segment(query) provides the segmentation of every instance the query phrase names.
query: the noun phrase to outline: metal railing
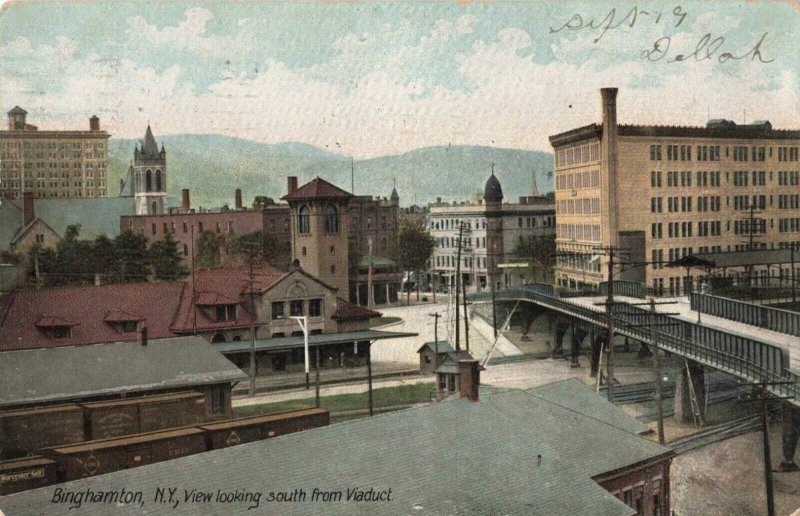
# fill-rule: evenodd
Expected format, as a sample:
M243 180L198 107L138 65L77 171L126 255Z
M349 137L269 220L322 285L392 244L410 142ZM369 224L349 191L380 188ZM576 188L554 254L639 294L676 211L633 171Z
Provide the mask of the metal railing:
M689 297L692 310L696 310L702 313L727 319L771 330L796 336L800 336L800 313L796 312L763 306L723 297L697 293L691 293Z
M615 280L613 283L614 293L615 295L639 298L641 299L645 299L647 295L647 289L642 283L636 282ZM608 294L608 282L604 281L599 284L600 295L604 296Z
M734 335L725 338L728 334L692 323L675 319L663 314L656 314L658 346L662 349L696 361L752 382L794 382L790 384L771 385L767 389L778 396L791 396L793 404L800 405L800 374L789 369L787 353L779 347ZM529 301L604 328L608 321L605 313L522 287L518 287L496 292L496 301ZM647 343L651 343L649 324L651 315L648 310L625 303L617 303L612 308L615 333ZM739 355L719 348L726 347L738 350ZM711 343L699 343L696 339L708 338ZM732 347L731 339L738 339Z

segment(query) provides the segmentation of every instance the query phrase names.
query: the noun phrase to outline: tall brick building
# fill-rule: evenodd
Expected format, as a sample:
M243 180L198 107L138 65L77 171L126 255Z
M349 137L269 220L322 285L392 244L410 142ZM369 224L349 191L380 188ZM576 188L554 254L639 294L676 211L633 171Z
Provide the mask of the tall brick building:
M100 119L96 116L90 117L88 130L39 130L37 126L27 123L27 111L16 106L8 112L8 129L0 132L0 198L21 197L24 192L33 192L36 198L68 198L105 197L107 193L107 142L111 135L100 129Z
M603 88L602 93L602 123L584 126L549 137L555 156L555 183L557 223L557 248L561 255L556 270L556 282L565 287L595 286L605 279L607 258L596 254L596 247L613 245L631 249L631 254L653 263L628 271L626 279L644 282L657 292L681 293L693 288L693 279L685 280L686 269L665 267L669 263L693 253L780 248L800 240L800 162L798 158L800 130L777 130L767 120L742 125L726 120L709 120L705 127L685 127L617 124L616 88Z

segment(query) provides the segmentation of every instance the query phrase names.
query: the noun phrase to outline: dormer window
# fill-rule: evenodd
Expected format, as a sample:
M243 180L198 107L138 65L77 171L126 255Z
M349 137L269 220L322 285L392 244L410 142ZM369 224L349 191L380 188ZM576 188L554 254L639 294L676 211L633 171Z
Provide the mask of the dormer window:
M54 339L66 339L72 337L71 330L76 323L56 317L43 317L36 323L36 327L45 334L47 338Z
M235 321L237 317L236 316L236 304L229 304L227 305L220 305L216 306L216 321Z

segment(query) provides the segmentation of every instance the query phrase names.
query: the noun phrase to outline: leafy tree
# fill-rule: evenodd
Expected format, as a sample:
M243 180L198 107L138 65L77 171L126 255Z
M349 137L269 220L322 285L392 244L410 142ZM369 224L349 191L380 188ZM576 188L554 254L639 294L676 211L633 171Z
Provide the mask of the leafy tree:
M264 196L255 196L252 206L255 209L262 209L276 204L274 199L270 197Z
M225 243L226 262L230 262L242 264L258 264L266 262L267 248L267 240L262 231L255 231L246 234L229 236Z
M53 273L62 275L58 284L85 284L93 282L96 269L93 242L79 239L81 225L71 225L66 228L63 238L56 246L57 266Z
M171 234L167 234L165 239L153 243L148 250L149 260L151 266L154 274L158 279L167 280L173 280L182 275L186 274L186 270L182 266L178 243L174 240Z
M117 256L115 243L105 235L101 235L95 238L93 251L95 266L95 272L102 275L106 282L113 281L117 272Z
M552 268L555 262L555 257L556 248L554 235L547 235L545 236L537 236L519 237L512 252L512 254L521 259L528 261L529 266L528 273L531 281L548 281L552 279Z
M213 267L221 264L221 238L211 231L203 231L197 239L195 250L196 254L196 262L199 267Z
M398 266L407 273L408 278L412 272L418 272L426 268L434 248L435 239L425 227L421 221L403 218L398 221L398 229L396 234L397 242L395 247ZM410 301L410 283L407 289L407 305Z
M147 242L143 235L128 230L120 234L114 239L115 259L120 280L124 282L143 281L148 274L149 270L148 263Z

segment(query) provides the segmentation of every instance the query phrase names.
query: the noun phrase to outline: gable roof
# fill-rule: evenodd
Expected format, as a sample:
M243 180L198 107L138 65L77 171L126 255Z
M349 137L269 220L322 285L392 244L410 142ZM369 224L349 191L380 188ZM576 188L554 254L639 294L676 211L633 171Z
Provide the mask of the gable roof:
M135 214L135 201L133 197L98 197L94 198L37 198L34 202L35 217L47 225L62 238L68 225L81 224L79 239L93 239L101 235L112 238L120 234L120 216ZM23 228L22 200L7 200L0 202L0 251L8 250L10 244Z
M0 351L40 348L45 348L119 341L131 341L136 339L135 332L122 333L108 320L109 309L125 313L146 323L151 338L161 338L174 336L170 328L186 286L185 282L142 282L96 286L73 286L20 290L2 296L0 316ZM50 338L38 328L42 320L78 321L68 338Z
M76 481L65 485L71 491L119 490L119 486L151 493L162 485L190 485L202 492L228 488L231 471L236 473L237 489L262 492L264 478L270 478L270 491L354 488L392 489L392 501L365 504L358 502L312 503L310 497L292 504L292 513L329 515L348 514L552 514L630 516L637 512L597 484L593 478L634 465L656 463L672 456L671 450L594 417L591 410L598 404L608 403L600 397L583 410L570 410L524 391L514 390L482 396L480 401L452 400L286 435L271 439ZM27 512L54 514L64 509L52 503L52 489L44 488L1 498L0 508L10 513ZM197 509L190 504L176 506L148 505L151 514L191 513ZM247 513L248 504L226 505L226 513ZM431 438L451 433L458 428L458 439ZM140 508L131 506L131 514Z
M11 115L20 114L27 114L28 112L18 106L14 106L7 114Z
M453 349L448 341L440 341L436 342L432 342L434 341L424 343L417 351L417 353L422 352L425 348L429 349L435 352L438 350L439 355L440 354L453 352Z
M331 318L335 320L359 320L368 319L376 317L381 317L382 314L376 311L353 304L341 298L337 298L337 308Z
M298 188L290 194L285 195L280 199L289 201L296 200L327 199L348 199L354 196L350 193L345 191L325 180L318 177Z
M225 358L201 337L192 336L151 340L144 346L129 342L102 343L91 346L67 346L55 348L13 351L4 353L0 362L0 407L37 403L73 400L98 396L158 389L189 387L242 380L248 377Z

